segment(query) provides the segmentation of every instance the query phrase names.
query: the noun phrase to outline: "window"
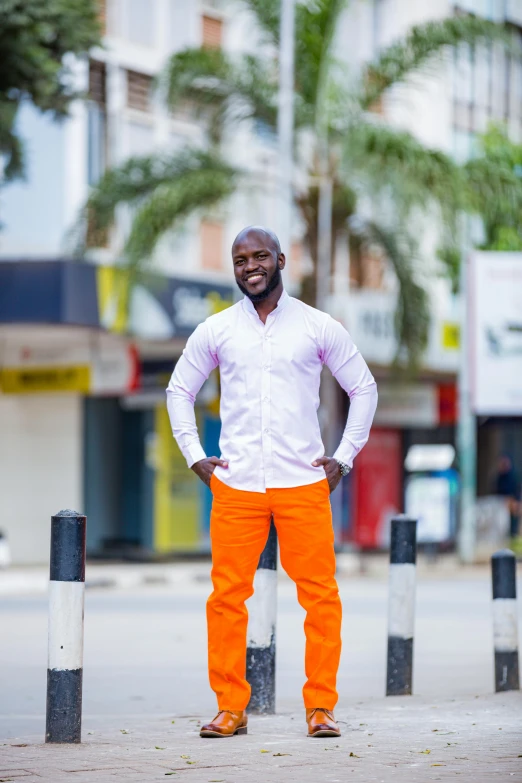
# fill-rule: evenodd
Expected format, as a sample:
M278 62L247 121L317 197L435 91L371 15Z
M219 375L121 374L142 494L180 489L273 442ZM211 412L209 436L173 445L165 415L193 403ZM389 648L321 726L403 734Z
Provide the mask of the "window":
M488 46L461 44L457 49L454 56L453 102L453 122L456 154L459 159L464 159L466 147L471 155L474 147L471 137L475 134L484 132L489 121L505 121L518 136L522 135L522 113L520 97L522 93L522 29L513 25L508 25L514 44L508 53L502 44L496 43Z
M222 44L222 33L223 23L221 19L204 14L202 17L202 43L204 48L220 48Z
M123 36L133 43L151 47L155 45L155 16L157 3L153 0L125 0L120 4L121 12L121 27Z
M129 70L127 72L127 107L145 112L149 112L151 108L152 77L142 73Z
M89 90L87 106L88 142L88 184L92 186L96 184L103 173L106 165L107 134L106 111L106 64L96 61L89 61Z
M223 226L221 223L206 221L202 221L200 228L201 252L201 265L203 269L223 270L223 239L224 241Z
M99 10L98 15L99 21L101 26L102 34L105 35L107 30L107 21L106 14L107 10L106 5L106 0L98 0L98 4Z

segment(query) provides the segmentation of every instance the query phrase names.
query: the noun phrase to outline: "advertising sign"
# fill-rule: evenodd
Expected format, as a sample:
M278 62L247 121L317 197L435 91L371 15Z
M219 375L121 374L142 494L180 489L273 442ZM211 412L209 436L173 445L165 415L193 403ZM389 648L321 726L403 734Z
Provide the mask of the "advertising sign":
M479 415L515 416L522 415L522 253L486 252L476 252L471 257L469 296L470 300L470 329L471 369L474 412Z
M414 475L407 480L405 495L405 509L407 515L418 520L417 535L417 543L440 543L449 540L452 534L452 501L454 494L450 477L446 475Z

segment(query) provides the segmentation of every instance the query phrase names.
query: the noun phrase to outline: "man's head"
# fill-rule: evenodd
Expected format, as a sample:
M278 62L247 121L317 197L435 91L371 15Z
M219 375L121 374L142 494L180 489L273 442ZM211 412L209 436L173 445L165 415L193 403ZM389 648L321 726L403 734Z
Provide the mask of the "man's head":
M232 257L236 282L241 291L254 303L263 301L276 289L282 286L281 270L285 267L285 257L281 250L279 240L273 232L262 227L252 226L244 229L238 234L232 246Z

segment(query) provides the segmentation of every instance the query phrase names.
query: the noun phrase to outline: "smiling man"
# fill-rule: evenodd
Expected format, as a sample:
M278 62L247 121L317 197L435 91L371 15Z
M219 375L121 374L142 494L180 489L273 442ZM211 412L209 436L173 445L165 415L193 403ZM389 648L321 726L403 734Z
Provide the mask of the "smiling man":
M247 599L253 594L253 581L259 558L267 540L272 514L277 528L282 566L297 585L298 599L306 611L306 682L303 691L309 737L340 736L333 712L337 700L336 679L341 649L341 605L337 587L330 496L368 439L377 400L376 383L346 330L329 316L291 297L284 291L281 272L286 262L276 235L262 227L248 227L233 242L232 257L236 283L245 296L241 302L205 320L190 337L167 388L167 403L174 436L191 469L212 489L213 501L210 524L213 591L207 604L209 679L217 698L219 713L201 729L201 737L226 737L247 732L246 710L251 692L246 676ZM349 417L339 446L333 457L325 456L317 417L321 369L325 363L350 398ZM194 399L210 372L219 365L221 381L221 457L207 457L199 441L194 412Z

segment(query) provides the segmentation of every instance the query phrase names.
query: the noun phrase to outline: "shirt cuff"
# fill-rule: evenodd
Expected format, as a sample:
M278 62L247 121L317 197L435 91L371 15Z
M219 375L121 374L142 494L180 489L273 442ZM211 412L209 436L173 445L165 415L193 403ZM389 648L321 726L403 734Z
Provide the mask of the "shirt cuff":
M189 468L193 466L197 462L203 459L206 459L207 456L199 442L196 442L185 448L183 452Z
M353 466L353 461L358 452L353 445L348 441L342 441L335 453L333 454L333 458L347 465L351 469Z

